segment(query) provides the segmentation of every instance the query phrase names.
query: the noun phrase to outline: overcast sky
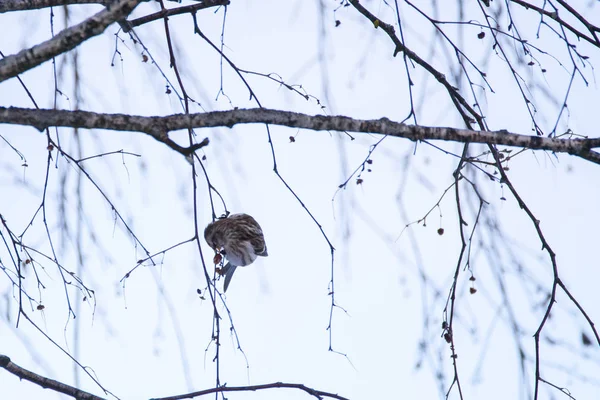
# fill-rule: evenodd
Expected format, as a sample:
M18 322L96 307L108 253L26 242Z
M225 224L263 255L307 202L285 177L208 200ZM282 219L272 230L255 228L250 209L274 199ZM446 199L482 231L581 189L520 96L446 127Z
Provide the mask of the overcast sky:
M460 155L463 145L450 143L417 143L388 137L376 150L359 186L354 176L344 190L337 189L361 163L381 136L307 131L271 126L278 171L322 226L336 250L334 267L336 304L331 322L332 353L329 349L331 256L329 246L315 223L273 171L273 161L264 125L239 125L234 128L196 130L198 140L208 136L212 142L201 152L211 184L220 191L230 211L253 214L264 230L270 256L236 272L226 296L229 313L221 306L220 379L230 387L289 381L354 399L399 396L428 399L442 398L453 380L449 346L442 337L443 311L461 247L454 189L450 190L424 222L413 225L435 206L451 183L458 159L438 149ZM157 266L139 267L122 284L121 280L144 254L95 187L63 158L51 163L47 200L48 224L60 261L96 292L96 306L70 291L77 319L70 319L61 278L54 265L46 262L37 270L46 287L38 289L32 269L25 269L26 288L45 305L44 311L27 311L39 327L61 347L74 353L104 387L123 400L162 397L215 386L215 344L211 341L213 304L196 293L207 288L197 247L191 242L155 258ZM240 69L280 75L287 84L298 84L312 97L308 100L263 77L246 75L263 107L308 113L402 120L410 113L405 64L400 54L394 59L391 40L349 6L333 12L338 2L298 1L235 1L226 12L224 51ZM468 173L487 203L472 242L471 266L476 282L469 281L470 272L461 267L454 335L464 398L529 398L533 383L534 334L544 313L552 280L551 265L531 222L506 187L473 170ZM151 254L194 236L191 166L185 159L145 134L81 130L81 157L122 149L142 156L114 155L85 161L86 168ZM599 167L571 156L527 151L512 160L506 173L536 217L557 257L561 278L593 320L599 322L597 241L600 222ZM169 65L161 20L135 30L174 87L166 94L167 84L152 61L143 62L142 49L114 26L79 47L81 110L166 116L183 110L173 90L180 91ZM590 329L564 293L560 293L542 343L543 376L581 399L593 399L600 384L600 353L597 346L583 346L582 333L592 337ZM221 80L220 56L194 33L190 14L170 18L177 60L195 112L257 106L236 74L224 64ZM24 230L41 202L47 159L45 135L31 129L0 124L0 135L25 155L28 167L4 141L0 141L0 213L19 234ZM0 282L0 352L25 368L103 396L103 392L80 369L77 375L70 359L24 319L16 329L17 292L2 275ZM531 134L532 123L518 88L488 36L478 40L479 27L466 26L461 39L452 26L444 26L469 57L487 73L492 90L478 91L489 128ZM536 120L549 132L555 124L569 83L569 57L545 26L536 42L537 19L512 5L521 35L557 58L536 54L536 66L520 72L537 107ZM582 70L589 86L576 76L557 131L596 137L600 92L590 66ZM410 66L417 120L422 125L464 127L444 90L420 68ZM0 14L0 49L6 56L50 37L50 11ZM453 51L434 38L428 22L403 2L405 42L453 81ZM42 108L52 108L54 81L51 62L21 76ZM58 395L0 371L0 390L8 398L58 399ZM214 43L220 43L224 9L199 11L199 26ZM0 106L32 106L15 78L0 84ZM71 65L62 64L58 108L76 108ZM198 223L202 228L212 220L205 176L198 172ZM286 388L255 393L227 394L227 398L310 398L304 393ZM470 235L479 203L469 184L460 187ZM39 214L27 235L31 245L50 251ZM395 22L395 11L383 1L361 2L383 21ZM72 25L101 9L97 6L70 7ZM62 129L60 139L66 149L77 152L72 130ZM578 42L578 50L598 66L598 50ZM134 18L159 10L155 3L143 3L134 11ZM461 20L483 20L473 0ZM518 345L529 355L524 379L520 370ZM438 20L455 20L457 10L441 8ZM55 9L55 33L63 28L63 10ZM78 179L81 183L83 218L78 226ZM66 211L59 210L62 179L66 185ZM213 253L203 241L203 255L210 271ZM82 267L77 267L76 240L83 246ZM561 394L543 386L542 398ZM2 247L0 261L8 266L9 255ZM472 155L479 155L486 147L471 146ZM185 131L171 135L185 144ZM514 334L511 317L524 331ZM456 83L470 97L465 81ZM219 201L215 201L217 215L224 211ZM60 231L65 219L70 230ZM459 398L455 388L449 398Z

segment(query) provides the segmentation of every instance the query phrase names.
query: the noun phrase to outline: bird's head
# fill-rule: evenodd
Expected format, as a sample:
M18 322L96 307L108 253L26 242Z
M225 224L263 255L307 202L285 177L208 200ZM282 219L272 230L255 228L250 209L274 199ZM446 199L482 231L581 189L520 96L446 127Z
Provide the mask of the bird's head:
M219 229L219 225L215 222L212 222L205 228L204 233L204 237L208 245L215 250L220 250L223 246L223 234L222 229Z

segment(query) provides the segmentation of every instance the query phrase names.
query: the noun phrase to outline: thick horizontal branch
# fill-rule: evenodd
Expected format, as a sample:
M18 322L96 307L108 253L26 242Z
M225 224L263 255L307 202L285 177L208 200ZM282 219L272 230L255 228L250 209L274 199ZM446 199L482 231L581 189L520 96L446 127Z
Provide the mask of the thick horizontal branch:
M103 5L110 2L110 0L2 0L0 3L0 13L15 11L33 10L58 6L82 4L101 4Z
M58 35L47 41L24 50L14 55L8 56L0 60L0 82L33 68L54 57L72 49L91 37L101 34L108 26L118 20L125 18L142 0L120 0L108 5L107 8L99 12L93 16L74 26L61 31Z
M47 378L25 369L13 363L9 357L0 354L0 368L4 368L5 370L22 379L24 379L34 383L44 388L58 392L80 400L105 400L102 398L52 379Z
M149 117L120 114L104 114L82 111L71 111L42 109L8 108L0 107L0 123L33 126L40 130L53 126L64 127L144 132L172 147L169 143L168 133L172 131L191 128L230 127L239 124L262 123L320 131L340 131L382 134L414 140L436 140L460 142L483 143L572 154L596 163L600 165L600 153L591 150L600 146L600 138L587 139L583 138L570 139L552 138L511 133L505 130L489 132L445 127L433 127L409 125L383 118L375 120L363 120L342 116L314 116L292 112L260 108L210 112L185 115L179 114L161 117ZM189 153L190 149L182 149Z

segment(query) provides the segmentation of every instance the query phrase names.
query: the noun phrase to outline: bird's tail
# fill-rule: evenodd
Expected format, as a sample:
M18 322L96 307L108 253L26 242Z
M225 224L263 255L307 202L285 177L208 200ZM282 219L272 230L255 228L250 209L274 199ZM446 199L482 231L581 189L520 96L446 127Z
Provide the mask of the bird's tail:
M230 282L234 273L237 268L237 266L233 265L229 262L222 268L222 272L225 276L224 285L224 292L226 292Z

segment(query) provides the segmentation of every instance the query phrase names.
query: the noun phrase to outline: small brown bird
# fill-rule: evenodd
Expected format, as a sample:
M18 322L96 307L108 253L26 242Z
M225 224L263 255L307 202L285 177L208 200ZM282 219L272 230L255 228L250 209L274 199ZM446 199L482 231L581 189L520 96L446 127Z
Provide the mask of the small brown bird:
M226 292L235 270L239 266L247 266L256 260L257 256L268 256L267 249L263 233L261 227L253 217L246 214L241 213L239 214L232 214L225 218L219 219L211 223L205 228L204 235L206 241L210 247L227 258L228 262L223 268L221 273L225 275L224 288Z

